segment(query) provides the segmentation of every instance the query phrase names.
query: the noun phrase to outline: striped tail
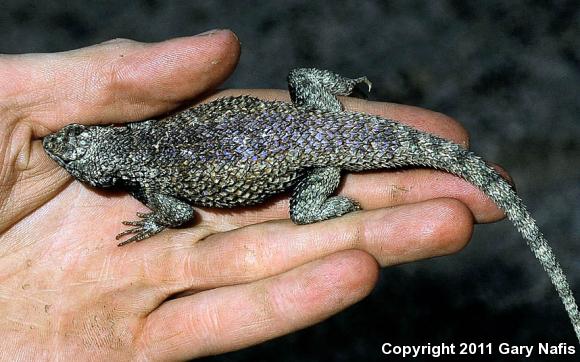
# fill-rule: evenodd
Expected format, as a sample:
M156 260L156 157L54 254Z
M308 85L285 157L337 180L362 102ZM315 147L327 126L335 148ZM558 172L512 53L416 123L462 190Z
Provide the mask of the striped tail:
M577 337L580 343L580 313L566 277L552 249L540 231L536 223L515 191L503 178L480 157L456 144L443 139L411 128L397 123L395 134L399 135L399 147L392 161L395 165L425 166L446 171L461 177L479 188L501 208L519 231L538 260L549 276L563 303L571 321Z

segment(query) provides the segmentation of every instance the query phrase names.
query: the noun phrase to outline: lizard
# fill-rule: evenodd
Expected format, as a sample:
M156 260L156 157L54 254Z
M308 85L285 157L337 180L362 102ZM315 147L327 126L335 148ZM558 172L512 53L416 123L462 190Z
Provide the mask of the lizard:
M297 224L307 224L334 218L361 209L356 201L341 195L332 195L339 184L342 172L419 166L442 170L463 178L484 192L506 215L526 241L530 249L548 274L566 309L577 337L580 342L580 313L565 275L552 249L513 187L479 156L455 143L389 119L363 113L345 111L337 96L349 96L357 85L366 84L371 90L371 83L366 77L348 78L331 71L312 68L299 68L289 71L288 86L292 103L262 100L251 96L224 97L162 118L109 126L90 126L71 124L43 138L43 146L47 154L75 178L94 187L121 187L149 208L150 213L137 213L139 220L122 222L130 228L116 235L118 240L129 235L119 246L145 239L167 228L179 227L193 220L195 216L194 206L226 208L257 204L276 194L291 191L289 211L290 219Z

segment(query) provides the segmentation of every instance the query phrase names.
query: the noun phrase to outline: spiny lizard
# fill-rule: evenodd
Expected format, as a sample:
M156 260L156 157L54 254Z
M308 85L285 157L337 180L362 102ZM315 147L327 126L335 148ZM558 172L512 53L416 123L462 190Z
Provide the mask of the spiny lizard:
M194 216L193 205L226 208L260 203L272 195L291 190L290 217L296 224L306 224L333 218L360 209L356 202L343 196L331 196L339 184L341 172L392 168L402 166L425 166L447 171L463 178L483 191L501 208L526 240L530 248L547 272L560 296L580 341L580 314L565 276L551 248L522 202L508 182L478 156L454 143L390 120L367 114L344 111L336 95L349 95L358 83L371 84L366 77L349 79L329 71L313 69L296 69L290 72L288 80L292 103L262 100L247 96L227 97L183 111L162 119L130 123L120 126L87 126L72 124L42 139L47 154L77 179L97 187L121 186L151 209L151 213L139 214L140 220L122 222L133 227L119 234L117 238L133 235L120 245L147 238L169 227L175 227L188 223Z

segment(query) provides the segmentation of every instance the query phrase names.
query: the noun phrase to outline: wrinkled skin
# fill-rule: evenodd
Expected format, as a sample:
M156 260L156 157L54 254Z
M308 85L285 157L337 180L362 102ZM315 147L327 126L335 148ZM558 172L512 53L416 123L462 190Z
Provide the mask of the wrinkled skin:
M364 298L376 283L378 268L459 251L470 238L474 221L487 222L500 219L502 215L478 190L453 176L430 170L411 170L348 175L338 192L359 200L364 210L337 219L306 226L296 226L288 220L288 198L280 197L259 207L230 210L197 209L201 215L196 224L188 228L171 230L143 242L119 248L113 238L121 226L118 222L146 209L129 195L92 189L74 180L43 152L40 139L70 123L91 124L119 123L154 117L191 102L196 96L219 85L233 70L239 55L239 43L232 33L223 31L203 36L176 39L154 44L117 40L65 53L0 56L0 155L3 159L0 174L0 331L0 360L73 359L117 360L124 359L180 360L239 349L312 325ZM405 106L348 99L346 108L396 119L466 145L466 132L454 121L438 113ZM287 92L239 90L218 93L222 95L249 94L269 99L288 100Z

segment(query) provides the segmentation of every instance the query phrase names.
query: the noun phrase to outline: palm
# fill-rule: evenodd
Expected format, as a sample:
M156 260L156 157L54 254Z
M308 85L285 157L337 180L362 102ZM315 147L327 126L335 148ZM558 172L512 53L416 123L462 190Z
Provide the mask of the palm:
M426 170L348 176L341 192L360 201L366 210L320 224L297 227L287 220L287 200L281 197L259 207L224 211L201 209L195 227L167 230L143 242L117 248L114 236L125 228L120 221L135 219L135 211L145 211L144 206L124 193L94 190L72 180L44 154L38 138L63 126L68 118L87 123L106 123L145 118L169 109L222 80L236 61L232 35L222 32L208 38L180 39L145 48L129 43L109 44L86 50L87 54L101 53L94 61L107 63L107 56L117 60L119 51L125 53L124 62L155 63L169 51L176 66L167 65L166 74L139 74L139 67L123 87L113 83L108 91L121 94L97 93L108 101L86 95L95 104L73 107L57 98L49 106L52 117L37 108L22 122L18 110L10 109L0 114L9 126L2 130L4 138L2 179L0 237L0 312L4 317L0 323L4 332L3 351L32 358L42 356L109 358L149 358L180 359L237 349L315 323L364 297L374 285L378 264L389 265L452 252L464 245L471 233L472 213L481 221L495 220L502 215L469 186L450 176ZM467 140L461 128L445 117L425 111L402 106L352 103L352 107L393 118L416 119L419 126L460 142ZM210 50L201 56L225 58L208 78L205 59L191 60L189 47L197 49L202 43ZM255 91L255 96L285 98L282 92ZM56 55L55 63L76 62L65 55ZM164 89L158 80L176 79ZM89 82L73 74L69 82ZM68 94L68 103L80 97ZM65 90L74 91L78 86L64 86ZM159 95L150 93L152 83ZM37 67L46 66L46 58ZM103 79L115 79L109 73ZM1 60L15 63L19 59ZM182 65L198 61L187 68ZM383 209L392 204L400 207ZM34 88L33 73L30 88Z

